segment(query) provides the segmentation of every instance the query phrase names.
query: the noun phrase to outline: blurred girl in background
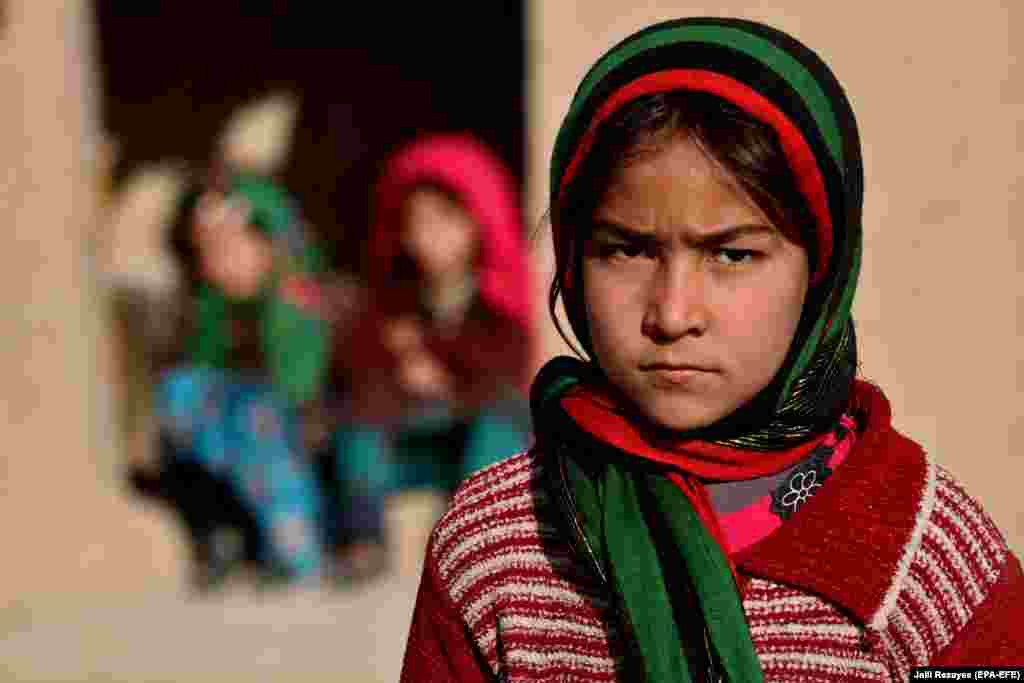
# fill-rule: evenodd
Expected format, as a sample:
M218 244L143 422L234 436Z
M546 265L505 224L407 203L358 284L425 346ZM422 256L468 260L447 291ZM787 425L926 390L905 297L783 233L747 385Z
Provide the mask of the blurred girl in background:
M479 141L464 135L444 134L425 137L402 149L387 163L375 195L375 218L368 246L368 300L361 318L339 342L339 356L351 388L352 422L337 434L338 478L347 492L343 527L348 544L339 566L341 578L362 579L386 567L383 505L387 494L403 489L428 487L450 493L465 476L527 446L529 435L529 415L524 391L533 344L527 259L517 188L502 162Z
M156 410L160 420L164 489L180 512L196 543L197 583L201 588L218 584L244 553L255 555L268 578L302 581L320 576L323 543L321 497L309 454L325 440L329 426L322 403L329 338L326 307L318 281L325 264L292 200L280 188L258 175L221 170L182 198L171 234L171 245L181 264L191 298L186 317L189 328L183 362L160 377Z

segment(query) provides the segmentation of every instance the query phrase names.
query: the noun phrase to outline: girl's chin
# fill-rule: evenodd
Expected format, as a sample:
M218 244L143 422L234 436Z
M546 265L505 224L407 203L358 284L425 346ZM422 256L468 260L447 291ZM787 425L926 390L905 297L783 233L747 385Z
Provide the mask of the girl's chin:
M659 429L674 432L687 432L708 427L726 415L728 411L723 408L694 400L676 400L674 401L660 401L642 406L642 412L651 423Z

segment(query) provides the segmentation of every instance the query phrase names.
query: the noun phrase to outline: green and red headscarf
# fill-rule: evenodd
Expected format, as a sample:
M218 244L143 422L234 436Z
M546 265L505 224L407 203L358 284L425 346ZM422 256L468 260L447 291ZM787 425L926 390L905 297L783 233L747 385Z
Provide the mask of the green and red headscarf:
M541 442L556 443L581 520L586 543L602 565L625 612L643 676L649 681L690 680L711 665L731 681L761 680L761 672L745 621L730 560L723 554L720 533L702 482L748 479L780 471L798 461L832 429L849 403L857 362L851 307L860 265L863 173L858 132L850 104L832 72L816 54L790 36L765 25L739 19L695 18L660 23L633 34L604 54L583 78L557 136L551 166L550 198L553 214L553 235L561 289L571 327L591 357L578 265L580 235L571 223L559 219L604 122L640 97L676 91L710 94L730 103L774 130L816 229L806 245L813 268L802 319L789 353L776 378L746 406L699 434L683 434L670 446L648 439L641 425L601 387L601 368L566 358L557 358L540 372L532 390L534 417Z

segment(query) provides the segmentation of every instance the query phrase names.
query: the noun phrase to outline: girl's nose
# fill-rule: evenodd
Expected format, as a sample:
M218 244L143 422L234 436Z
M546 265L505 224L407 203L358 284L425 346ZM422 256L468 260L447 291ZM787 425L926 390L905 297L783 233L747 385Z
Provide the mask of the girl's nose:
M706 274L702 268L688 259L680 257L662 261L656 274L651 281L647 307L642 323L644 335L656 343L669 343L686 336L701 336L706 332L710 319L706 293Z

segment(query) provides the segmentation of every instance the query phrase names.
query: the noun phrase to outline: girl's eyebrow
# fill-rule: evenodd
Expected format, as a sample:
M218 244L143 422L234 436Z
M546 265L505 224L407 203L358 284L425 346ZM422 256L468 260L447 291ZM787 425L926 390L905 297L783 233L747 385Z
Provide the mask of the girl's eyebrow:
M647 241L656 240L657 236L654 232L634 229L607 219L599 218L593 219L593 234L617 238L627 242Z
M694 246L707 248L729 243L744 237L762 235L774 236L778 232L773 226L763 223L745 223L702 234L690 234L686 241ZM593 233L616 238L632 242L658 240L659 236L651 231L634 229L607 219L597 218L593 222Z
M693 244L704 247L713 247L729 243L745 237L762 235L773 236L777 234L776 228L767 224L759 223L750 223L733 226L714 232L695 236L690 240Z

